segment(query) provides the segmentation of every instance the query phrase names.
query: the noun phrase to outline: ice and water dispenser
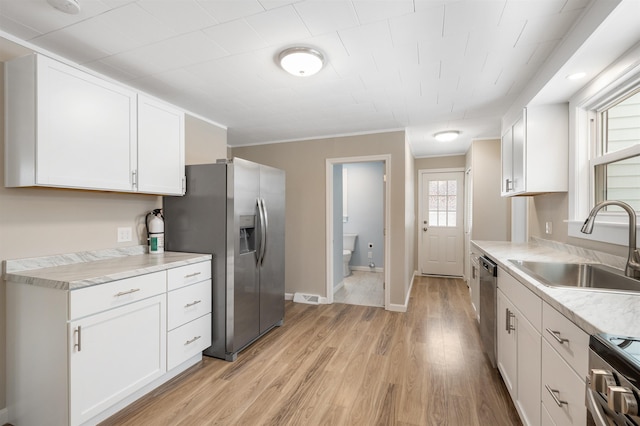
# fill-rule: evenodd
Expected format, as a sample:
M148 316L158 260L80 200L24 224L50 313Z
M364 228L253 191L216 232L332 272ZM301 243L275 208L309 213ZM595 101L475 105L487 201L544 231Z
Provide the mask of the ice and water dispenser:
M255 252L256 248L256 214L252 215L240 215L239 220L239 237L240 241L239 248L239 253L242 254L248 253Z

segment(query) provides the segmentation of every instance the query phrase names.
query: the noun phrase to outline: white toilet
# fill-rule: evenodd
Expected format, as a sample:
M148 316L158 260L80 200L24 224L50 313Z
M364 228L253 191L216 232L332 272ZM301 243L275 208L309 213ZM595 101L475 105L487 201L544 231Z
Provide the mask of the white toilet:
M352 255L352 253L355 249L355 245L357 234L343 234L343 271L344 277L350 276L351 272L349 265L350 260Z

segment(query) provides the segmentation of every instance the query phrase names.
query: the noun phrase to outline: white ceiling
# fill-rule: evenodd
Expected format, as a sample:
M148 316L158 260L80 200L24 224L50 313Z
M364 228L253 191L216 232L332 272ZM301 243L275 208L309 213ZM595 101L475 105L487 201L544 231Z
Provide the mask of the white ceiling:
M459 1L415 0L79 0L81 13L70 16L52 8L45 0L0 0L0 28L4 33L154 95L228 128L228 144L233 146L405 129L415 157L464 153L472 139L499 137L502 116L588 7L591 0L479 0ZM328 62L318 75L302 78L290 76L276 66L275 58L282 49L296 45L312 46L323 52ZM432 134L449 128L462 131L459 141L445 144L434 141Z

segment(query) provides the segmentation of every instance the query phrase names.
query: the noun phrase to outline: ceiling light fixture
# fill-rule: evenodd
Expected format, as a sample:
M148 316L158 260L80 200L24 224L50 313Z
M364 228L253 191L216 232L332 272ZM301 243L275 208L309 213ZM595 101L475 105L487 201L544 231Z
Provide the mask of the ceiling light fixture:
M444 131L438 132L433 135L435 139L441 142L447 142L455 140L458 136L459 136L460 132L456 130L446 130L448 131Z
M48 3L55 8L65 13L70 14L78 14L80 11L79 0L47 0Z
M569 80L578 80L583 78L587 75L586 74L585 72L576 72L578 73L571 74L566 77Z
M320 71L324 64L324 57L320 52L314 49L306 47L293 47L284 50L279 54L278 59L280 66L291 75L304 77L313 75Z

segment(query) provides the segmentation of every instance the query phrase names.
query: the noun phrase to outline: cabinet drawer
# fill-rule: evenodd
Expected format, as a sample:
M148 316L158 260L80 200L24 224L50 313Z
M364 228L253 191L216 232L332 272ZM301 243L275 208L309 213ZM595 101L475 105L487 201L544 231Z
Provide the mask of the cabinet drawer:
M561 357L554 350L547 341L543 339L542 348L542 379L541 392L543 405L556 425L585 425L587 420L585 401L585 383ZM558 400L565 402L559 404L553 399L552 392Z
M211 345L211 314L207 314L199 318L169 332L167 346L167 370L171 370L183 362L196 355Z
M211 277L211 264L210 260L205 262L202 262L171 269L167 270L168 291L174 290L187 285L210 279Z
M186 323L211 312L211 280L207 280L199 283L193 284L168 293L168 329L171 330Z
M577 326L548 304L544 302L543 307L543 334L545 339L572 368L581 377L587 376L588 371L588 358L589 336Z
M538 332L541 332L542 318L542 301L538 296L528 289L524 285L503 269L499 267L498 272L498 286L502 291L522 313Z
M69 319L73 319L82 317L116 307L124 305L166 292L166 277L165 272L156 272L153 273L115 281L75 290L70 291L69 300Z

